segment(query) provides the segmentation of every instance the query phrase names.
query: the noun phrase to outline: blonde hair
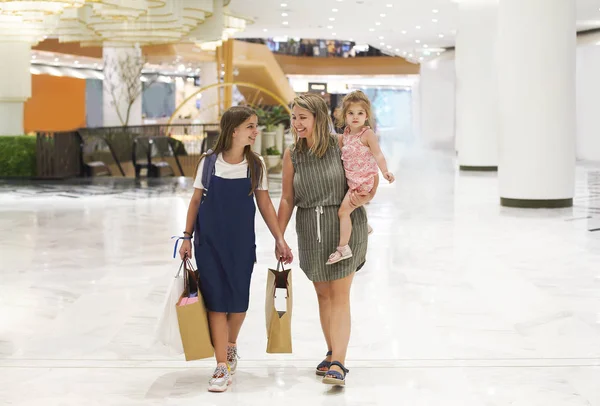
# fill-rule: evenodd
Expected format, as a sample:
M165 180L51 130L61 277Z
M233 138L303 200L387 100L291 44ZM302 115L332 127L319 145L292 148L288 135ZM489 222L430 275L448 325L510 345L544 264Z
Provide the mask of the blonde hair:
M333 127L329 113L328 107L323 98L315 94L308 93L303 95L297 96L293 101L291 106L292 110L294 106L307 110L314 116L314 126L312 130L314 141L312 147L308 148L306 139L299 138L293 125L292 132L294 137L295 149L300 152L309 151L320 158L325 154L330 144L330 139Z
M342 112L336 120L336 124L338 128L344 128L346 125L346 116L350 106L353 103L359 104L363 107L367 115L367 119L364 124L367 125L374 129L375 125L375 120L372 112L371 103L367 96L363 92L359 90L355 90L345 96L342 102Z
M257 116L256 112L251 108L244 106L233 106L226 111L221 118L220 123L220 133L213 149L213 153L218 154L227 151L231 148L233 140L233 134L236 128L242 124L252 116ZM244 149L244 153L249 169L251 181L251 187L250 194L254 193L260 184L263 176L263 167L259 155L253 152L249 144ZM207 154L203 154L200 159L200 163L206 155Z

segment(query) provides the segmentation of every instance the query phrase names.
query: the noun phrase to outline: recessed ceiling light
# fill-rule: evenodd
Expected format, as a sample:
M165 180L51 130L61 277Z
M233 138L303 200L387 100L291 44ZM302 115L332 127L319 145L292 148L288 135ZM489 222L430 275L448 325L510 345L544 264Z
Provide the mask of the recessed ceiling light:
M437 23L438 21L438 19L432 19L432 22Z
M388 8L392 8L393 6L393 4L388 4L386 5Z
M413 57L413 54L411 53L407 56L412 57Z
M401 33L403 34L407 34L407 31L406 30L402 30Z
M421 26L416 26L415 28L417 29L421 29Z
M424 57L420 57L419 60L423 61L424 59Z
M421 41L419 40L415 40L416 43L421 43Z
M283 25L287 25L290 23L287 21L282 22Z
M382 40L385 38L382 36L380 36L379 39Z
M285 3L281 3L281 7L287 7L287 4Z
M388 46L387 44L387 48L390 49L393 47L389 45Z
M428 45L426 44L423 45L424 48L428 48Z
M349 38L349 41L354 41L353 38Z
M266 29L263 29L264 32L268 32L268 29L264 28Z
M432 11L433 13L437 13L440 11L437 9L433 9Z
M54 58L54 61L57 62L59 61L59 58Z
M376 22L375 25L380 26L381 24L381 22Z
M381 42L380 45L383 46L386 44L383 42Z
M332 12L338 12L338 9L334 8L333 10L332 8Z
M374 32L376 30L374 28L370 28L369 30L370 32Z
M73 63L78 64L79 64L79 60L78 62L77 60Z
M336 33L332 33L332 36L336 36Z
M335 21L335 18L334 17L330 17L329 20L330 21Z
M439 34L439 38L444 38L445 37L444 34Z
M284 13L281 14L282 17L284 17L288 16L288 14L284 12Z
M395 52L399 52L399 49L397 48L396 47Z
M333 26L330 25L326 27L329 29L333 29Z
M386 17L386 14L383 13L379 15L382 17Z
M32 59L36 59L36 55L34 55L30 58Z

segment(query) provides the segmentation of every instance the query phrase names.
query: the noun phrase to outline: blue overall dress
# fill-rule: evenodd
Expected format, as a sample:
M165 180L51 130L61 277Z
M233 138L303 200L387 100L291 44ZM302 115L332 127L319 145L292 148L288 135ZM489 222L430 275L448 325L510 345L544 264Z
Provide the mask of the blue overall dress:
M246 312L249 304L249 294L251 277L256 259L255 230L255 206L253 194L249 195L251 188L251 178L227 179L216 176L213 169L209 186L199 208L195 227L196 235L194 240L195 256L199 277L200 287L207 309L213 312L236 313Z

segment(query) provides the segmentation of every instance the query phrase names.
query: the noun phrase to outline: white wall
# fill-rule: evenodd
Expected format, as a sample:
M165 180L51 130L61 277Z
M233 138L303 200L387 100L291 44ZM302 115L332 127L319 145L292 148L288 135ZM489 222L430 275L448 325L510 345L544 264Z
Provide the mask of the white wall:
M600 161L600 46L592 44L578 46L577 51L577 126L576 153L577 159L589 161Z
M446 52L440 57L422 64L421 69L421 77L419 82L420 100L420 133L422 144L428 147L444 149L454 149L455 137L455 71L454 52Z

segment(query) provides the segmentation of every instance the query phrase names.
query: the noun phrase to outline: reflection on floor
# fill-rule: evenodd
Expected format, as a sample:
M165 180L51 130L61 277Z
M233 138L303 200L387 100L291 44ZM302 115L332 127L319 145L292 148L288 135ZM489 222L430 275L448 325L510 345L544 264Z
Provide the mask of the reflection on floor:
M213 363L209 361L187 363L152 344L153 329L167 284L179 264L172 256L172 236L182 231L190 192L190 179L134 183L114 182L28 185L2 182L0 190L0 405L260 405L283 401L288 405L502 405L543 406L600 405L600 232L587 231L600 226L600 172L597 167L578 167L575 208L556 210L520 210L499 207L496 174L457 173L453 159L448 154L398 150L390 158L398 180L395 185L382 185L376 198L367 208L375 233L371 236L367 264L357 275L352 293L353 333L348 356L348 386L342 391L328 389L314 376L313 369L327 350L320 331L315 294L310 284L294 262L294 354L288 355L265 354L264 297L267 267L273 266L273 242L263 222L257 219L258 259L253 278L250 310L240 338L240 368L229 391L221 396L205 392ZM297 253L293 221L286 238ZM271 179L277 205L278 179Z

